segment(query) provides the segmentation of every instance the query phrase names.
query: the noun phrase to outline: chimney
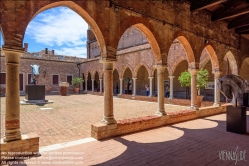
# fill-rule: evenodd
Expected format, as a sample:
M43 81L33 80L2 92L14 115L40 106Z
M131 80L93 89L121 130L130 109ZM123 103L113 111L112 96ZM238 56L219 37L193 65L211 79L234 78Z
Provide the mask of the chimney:
M48 48L45 48L45 54L48 54Z
M52 50L52 55L54 55L54 50Z
M24 43L25 52L28 52L28 43Z

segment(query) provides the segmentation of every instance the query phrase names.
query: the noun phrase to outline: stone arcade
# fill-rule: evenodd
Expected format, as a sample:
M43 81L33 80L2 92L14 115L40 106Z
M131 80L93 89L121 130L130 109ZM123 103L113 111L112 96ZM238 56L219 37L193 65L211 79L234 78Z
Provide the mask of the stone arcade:
M115 79L120 81L120 95L123 91L123 83L127 76L126 69L129 68L131 73L133 85L133 96L136 96L136 83L139 77L138 72L142 64L148 72L149 83L152 95L152 86L153 78L157 79L157 86L158 108L154 113L159 116L167 117L165 112L164 103L164 76L167 69L171 85L173 81L175 68L180 64L182 60L186 60L186 65L191 74L191 108L198 110L196 103L196 76L200 67L201 67L211 59L211 70L214 75L214 81L217 82L224 69L223 61L228 60L230 64L230 69L233 74L245 74L248 78L248 72L247 74L241 69L246 59L246 68L248 68L248 62L249 42L247 34L249 30L244 23L246 19L236 18L247 14L244 12L240 11L241 7L249 5L245 0L238 2L226 0L220 1L201 1L193 0L185 1L177 0L163 1L124 1L120 0L114 1L83 1L79 0L69 1L59 1L55 0L39 1L33 1L21 0L17 1L5 0L0 0L1 24L0 28L4 38L4 43L2 50L5 55L6 71L6 113L5 138L1 142L1 150L8 151L26 151L37 152L39 145L39 137L36 135L21 135L20 123L19 86L19 79L20 57L24 54L23 41L23 37L27 26L34 16L47 9L62 6L66 6L78 13L89 25L96 38L96 44L99 50L100 55L98 59L82 63L81 67L81 71L85 76L85 84L86 90L90 73L93 85L95 75L98 71L100 83L100 91L102 91L102 80L104 85L104 91L103 126L99 127L92 125L96 129L106 130L117 128L113 107L113 81L114 79L113 72L118 71L118 75ZM118 47L120 39L128 28L134 28L140 31L145 37L147 44L139 47L150 47L149 51L145 55L141 54L128 58L131 55L123 56L118 56ZM178 43L186 53L173 56L170 53L172 43ZM220 100L219 91L215 85L214 92L215 96L214 101L214 106L220 106ZM225 7L225 12L216 14L215 10ZM14 149L12 145L18 143L20 147ZM171 90L171 99L173 96L173 86L170 86ZM213 5L218 5L218 8L212 9ZM205 57L203 51L207 52ZM99 133L93 133L94 136ZM126 48L130 50L133 48Z

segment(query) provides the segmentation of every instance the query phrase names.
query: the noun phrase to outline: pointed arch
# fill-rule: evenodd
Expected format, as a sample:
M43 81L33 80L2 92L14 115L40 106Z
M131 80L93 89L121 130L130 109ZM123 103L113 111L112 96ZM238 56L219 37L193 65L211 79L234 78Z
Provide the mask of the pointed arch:
M122 38L121 37L128 28L133 26L134 27L135 27L141 31L147 39L151 47L151 49L155 58L154 58L156 63L162 63L163 59L158 42L156 39L155 34L152 33L154 32L151 28L150 30L151 25L150 21L147 19L143 17L139 17L132 15L130 15L121 22L119 31L118 36L118 38Z
M228 59L231 71L232 71L232 74L238 75L238 68L236 60L232 52L230 51L228 51L225 56L224 59L224 61L228 61L226 60Z
M120 78L120 72L117 67L114 67L113 71L116 70L117 70L119 76Z
M147 64L146 64L142 62L141 61L139 65L137 65L137 67L135 69L134 73L134 77L137 77L138 71L140 68L140 67L144 66L145 67L147 71L149 76L150 76L150 70Z
M125 66L121 76L121 78L124 78L124 74L127 69L129 69L131 72L133 78L134 76L134 74L129 66Z
M86 79L88 79L89 73L91 76L91 72L89 71L87 71L85 75Z
M177 39L181 44L183 47L185 51L187 56L187 60L189 64L194 63L195 63L195 59L193 51L191 46L187 39L183 36L179 36L178 38L177 36Z
M91 77L92 75L92 79L95 78L95 74L99 71L95 70L93 71Z
M210 60L211 60L212 68L213 72L215 70L220 70L218 59L216 53L211 45L207 45L203 50L200 58L200 68L204 67L206 63Z
M49 9L62 6L67 7L74 11L75 12L84 19L91 28L93 32L97 39L97 41L99 45L101 54L101 58L105 58L107 55L106 43L105 42L104 37L98 25L95 21L87 12L87 11L73 1L61 1L57 2L54 2L40 8L33 16L29 21L30 22L32 21L35 16L44 11ZM23 43L24 38L24 34L23 33L22 41ZM27 27L29 23L28 23L26 27L27 30ZM25 33L26 29L24 32Z
M192 60L190 57L193 56L193 52L191 47L186 38L182 36L178 37L172 42L172 43L169 49L167 61L168 67L167 67L169 76L170 75L173 75L176 68L178 64L182 61L187 60L189 64L189 62L194 62L192 57ZM190 56L189 58L186 49L191 50L188 52L191 52ZM186 48L184 48L184 42ZM178 40L179 39L181 40Z

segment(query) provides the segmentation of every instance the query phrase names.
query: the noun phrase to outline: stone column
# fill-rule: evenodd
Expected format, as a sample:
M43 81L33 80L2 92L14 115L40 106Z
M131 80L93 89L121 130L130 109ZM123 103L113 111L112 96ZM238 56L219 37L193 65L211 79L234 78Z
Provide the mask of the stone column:
M87 92L88 91L87 86L88 79L86 77L85 82L85 92Z
M132 78L133 80L133 95L131 96L136 96L136 79L138 78Z
M170 94L169 98L172 99L173 99L173 78L176 76L168 76L170 79Z
M19 84L19 72L20 56L24 53L24 49L20 48L21 49L14 49L3 46L3 48L2 48L6 58L6 104L5 125L5 133L4 140L7 142L21 139L20 120L20 94L19 89L20 91Z
M157 89L158 97L158 107L159 107L156 113L155 114L159 116L166 115L165 109L164 106L164 75L165 69L166 67L162 65L156 65L157 73L157 77L158 91Z
M190 69L189 71L191 75L191 109L193 109L198 110L197 103L197 76L198 70L196 69Z
M149 97L152 97L152 82L154 77L149 77L150 81L150 92Z
M94 80L96 79L92 79L92 92L94 92Z
M101 62L103 63L104 76L104 116L102 120L102 122L108 124L112 124L117 123L115 119L114 120L113 107L113 65L114 61L110 61L106 60Z
M99 79L100 81L100 93L102 93L102 83L103 79Z
M124 94L123 93L123 78L119 78L120 80L120 95Z
M215 85L214 90L214 104L212 105L216 106L220 106L221 105L220 102L220 91L217 84L218 84L218 83L220 76L221 72L219 71L215 71L213 72L214 76L214 85L215 83L214 87Z

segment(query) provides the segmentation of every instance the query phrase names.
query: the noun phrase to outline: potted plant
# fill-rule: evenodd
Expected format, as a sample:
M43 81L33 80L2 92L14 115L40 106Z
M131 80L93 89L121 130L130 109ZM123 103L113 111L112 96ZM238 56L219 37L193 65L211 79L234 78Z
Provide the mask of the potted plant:
M200 96L200 89L201 87L205 87L208 83L209 73L206 69L200 69L197 75L197 84L196 82L197 88L197 106L200 107L201 105L201 101L202 103L203 96ZM189 72L190 71L185 71L183 72L182 72L180 76L179 75L178 79L182 87L190 87L191 85L191 76ZM188 93L188 90L187 91Z
M74 85L75 87L75 92L78 93L79 93L79 88L80 90L79 85L81 83L85 81L83 79L78 77L74 77L72 80L73 87Z

